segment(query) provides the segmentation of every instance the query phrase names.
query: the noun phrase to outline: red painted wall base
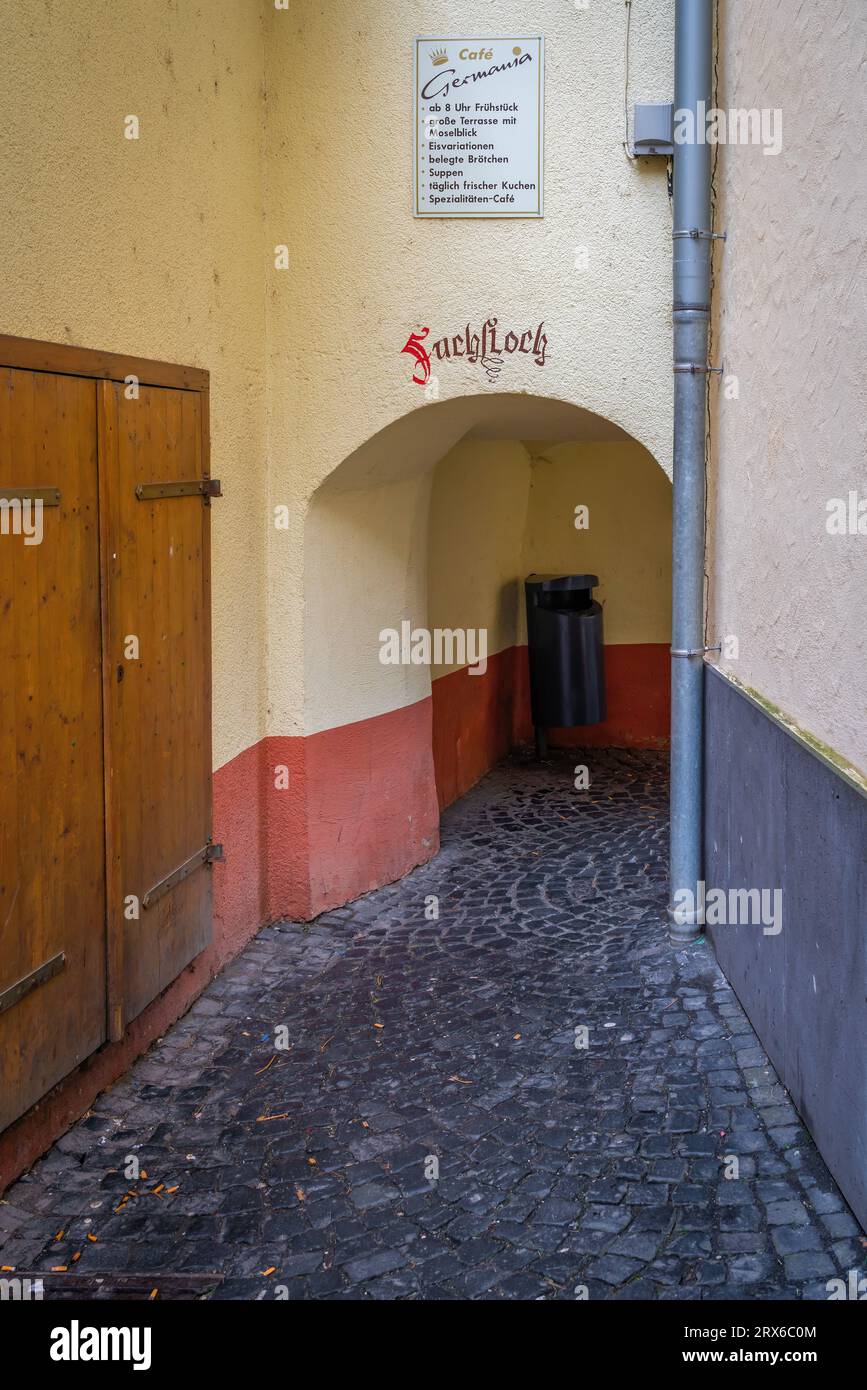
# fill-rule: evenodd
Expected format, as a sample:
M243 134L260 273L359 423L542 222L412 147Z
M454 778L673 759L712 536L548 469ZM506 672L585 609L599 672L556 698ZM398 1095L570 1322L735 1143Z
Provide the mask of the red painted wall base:
M510 648L489 659L486 674L471 676L466 668L437 679L432 685L434 762L439 803L441 810L462 795L514 746L534 741L530 704L528 652L525 646ZM670 726L669 648L667 644L624 644L605 647L607 718L604 724L548 731L551 746L662 748L668 746Z
M551 746L663 748L668 746L670 734L670 650L668 644L619 644L605 646L605 672L607 719L602 724L550 730ZM529 669L526 648L520 648L521 658L517 666L518 686L515 703L520 712L518 728L527 740L533 737L529 691Z
M263 765L263 831L268 869L265 893L266 921L286 917L306 920L396 879L434 855L439 847L439 825L431 744L431 701L426 699L405 708L303 738L270 737L260 746ZM279 787L280 769L288 767L288 788Z
M526 650L514 647L489 657L485 674L471 675L467 667L439 678L432 683L432 719L433 761L440 809L449 805L473 785L504 756L521 736L515 723L516 697L520 689L522 651L526 662Z

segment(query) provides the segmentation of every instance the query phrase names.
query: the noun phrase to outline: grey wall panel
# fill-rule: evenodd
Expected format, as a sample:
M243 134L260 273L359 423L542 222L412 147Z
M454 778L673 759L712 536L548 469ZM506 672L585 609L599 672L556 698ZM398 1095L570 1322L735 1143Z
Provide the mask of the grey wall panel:
M708 936L719 960L828 1165L863 1225L867 1225L867 798L726 679L709 667L705 684L705 789L704 822L705 876L708 887L782 889L782 931L776 936L764 934L761 925L708 926Z

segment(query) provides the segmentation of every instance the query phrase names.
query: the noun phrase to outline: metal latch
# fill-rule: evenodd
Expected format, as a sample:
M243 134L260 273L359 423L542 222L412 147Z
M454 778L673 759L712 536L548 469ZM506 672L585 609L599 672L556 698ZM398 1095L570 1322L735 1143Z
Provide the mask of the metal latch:
M60 952L0 993L0 1015L16 1004L39 985L49 980L58 974L65 968L66 961L65 952Z
M222 496L220 479L204 478L190 481L171 481L159 483L137 484L135 491L138 500L158 500L167 498L200 495L204 498L205 504L209 506L210 498Z
M172 889L188 877L199 868L223 859L223 845L209 842L182 864L148 890L142 899L142 908L147 909Z
M46 488L38 487L6 487L0 486L0 500L12 501L21 500L41 501L44 506L59 506L61 496L59 488L50 487Z

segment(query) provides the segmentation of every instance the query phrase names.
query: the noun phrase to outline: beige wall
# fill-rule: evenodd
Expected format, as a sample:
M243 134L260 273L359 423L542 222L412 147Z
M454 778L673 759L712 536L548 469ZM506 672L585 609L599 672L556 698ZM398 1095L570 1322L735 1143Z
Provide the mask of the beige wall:
M213 472L223 479L225 498L214 507L214 755L218 766L265 733L298 733L382 711L416 697L416 683L371 666L377 648L340 666L341 642L322 620L354 594L352 633L378 631L383 610L422 601L427 557L411 550L428 472L501 397L571 403L632 433L668 468L671 430L669 211L663 165L628 161L622 149L625 7L613 0L581 10L563 0L501 0L495 28L541 31L546 39L546 216L539 222L416 221L411 214L411 52L417 30L491 33L490 5L433 0L421 12L372 0L296 0L284 11L268 0L24 0L6 10L0 59L2 327L8 332L199 365L211 370ZM386 452L353 486L385 489L351 508L325 494L353 483L334 472L396 422L427 415L429 408L400 349L413 327L424 322L436 337L493 314L506 326L546 323L549 362L512 361L496 388L466 362L439 372L440 403L457 407L439 436L409 445L409 465L392 434ZM630 99L670 96L673 0L634 0ZM139 141L122 138L128 113L142 120ZM275 246L289 247L289 269L275 269ZM507 412L495 434L520 439ZM274 526L274 506L287 508L288 528ZM576 247L588 248L588 268L575 269Z
M525 537L530 480L530 459L526 448L516 441L467 441L453 448L438 465L434 473L429 526L427 623L429 627L486 629L488 657L515 644L518 638L522 549ZM458 667L454 664L432 667L432 680Z
M427 474L358 491L322 492L313 506L307 528L306 595L308 675L304 727L308 734L404 707L430 694L430 670L423 666L381 664L379 633L384 629L398 629L405 618L415 626L426 626L426 575L427 531L431 475Z
M489 655L526 640L523 580L531 572L597 572L601 582L595 594L604 607L607 643L667 643L670 638L671 578L671 486L664 472L646 450L634 441L544 444L529 442L468 440L450 450L434 470L429 527L427 622L431 628L487 628ZM576 504L589 507L589 529L577 530L574 524ZM432 679L455 667L433 667Z
M269 357L275 389L270 403L269 468L274 501L297 499L297 530L271 536L269 551L269 731L280 733L306 729L381 712L422 689L422 681L403 692L393 670L335 691L333 640L320 615L338 608L348 587L356 589L354 641L346 651L348 673L369 669L376 651L358 652L356 635L380 630L379 590L356 583L381 553L372 533L368 555L360 532L347 550L347 528L326 499L332 487L368 485L430 469L462 437L461 429L424 449L427 421L387 436L385 456L376 456L376 437L395 422L428 412L423 391L411 381L413 362L399 351L417 325L430 326L432 339L495 314L503 325L544 323L550 344L547 365L511 361L495 386L465 360L438 369L440 403L451 405L508 391L575 403L632 433L668 468L671 442L670 215L663 161L633 163L622 151L626 8L617 0L596 0L584 11L565 0L500 0L494 17L489 4L433 0L420 9L368 0L333 0L326 6L295 0L288 11L271 12L267 37L268 185L266 220L268 244L290 243L291 271L268 271ZM528 25L546 36L546 216L539 222L422 221L411 217L411 122L412 40L416 33L526 33ZM671 97L673 0L634 0L629 100ZM384 531L406 525L405 499L397 492L380 498ZM408 606L418 590L413 574L392 595L392 612ZM575 269L575 250L584 245L590 254L587 270ZM476 563L471 550L461 554L462 576ZM500 438L525 437L502 422ZM306 597L299 594L302 539ZM306 514L304 501L328 480ZM476 422L466 410L464 430Z
M234 0L208 0L207 8L182 0L24 0L4 6L0 47L0 248L0 327L9 333L195 365L211 370L212 471L223 480L225 497L213 507L214 756L217 766L261 736L266 696L259 652L264 640L264 327L262 208L263 150L263 30L257 7ZM122 123L129 113L140 118L140 139L125 140Z
M670 641L671 595L671 488L668 478L645 448L632 441L534 446L524 562L527 572L595 573L601 581L595 595L604 609L605 642L610 644L663 643ZM575 528L575 507L580 504L589 508L589 528Z
M782 108L783 153L768 157L758 147L728 147L718 158L718 223L730 236L717 264L714 357L739 379L739 399L726 399L713 387L713 442L709 502L709 642L733 634L739 642L738 660L722 660L722 667L839 755L867 772L867 537L827 535L826 502L855 490L867 499L867 305L866 186L863 170L864 53L867 48L867 9L851 0L832 0L820 10L779 0L724 0L721 11L720 105Z

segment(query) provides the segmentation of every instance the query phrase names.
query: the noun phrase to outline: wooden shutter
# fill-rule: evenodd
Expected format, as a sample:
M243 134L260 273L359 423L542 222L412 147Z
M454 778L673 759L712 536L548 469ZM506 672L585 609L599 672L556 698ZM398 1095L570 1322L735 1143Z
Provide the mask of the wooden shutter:
M0 501L5 500L4 534L0 533L0 1129L5 1127L99 1046L106 1036L106 930L104 869L101 632L96 410L96 383L78 377L0 368ZM12 490L24 488L42 500L42 542L26 545L23 534L16 534Z
M99 435L107 605L105 704L109 799L108 851L111 1029L113 1037L180 973L210 940L212 888L208 859L211 827L209 520L205 393L142 385L132 394L120 382L100 382Z
M208 481L208 374L189 368L0 335L0 846L0 1131L146 1007L208 942L211 922L211 859L209 503L218 486Z

